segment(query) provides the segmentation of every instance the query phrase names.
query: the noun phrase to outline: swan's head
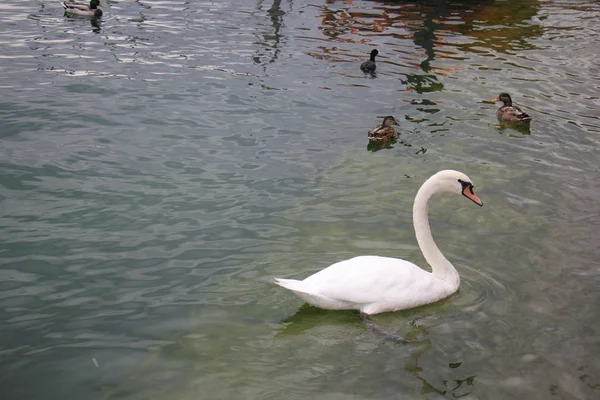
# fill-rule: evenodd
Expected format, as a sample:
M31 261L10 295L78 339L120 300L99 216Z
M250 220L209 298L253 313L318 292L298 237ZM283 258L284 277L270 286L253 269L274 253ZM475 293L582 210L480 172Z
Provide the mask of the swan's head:
M445 191L463 195L480 206L484 206L482 202L474 192L474 185L468 176L458 171L452 170L443 170L434 175L430 179L436 183L437 189L439 191Z

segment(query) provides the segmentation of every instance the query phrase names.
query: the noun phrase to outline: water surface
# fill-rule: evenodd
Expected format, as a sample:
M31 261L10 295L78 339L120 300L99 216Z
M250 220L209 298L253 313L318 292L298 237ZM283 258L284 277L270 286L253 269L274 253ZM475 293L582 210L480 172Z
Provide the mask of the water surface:
M3 399L306 399L470 398L591 399L600 397L600 294L599 205L600 89L598 3L562 1L469 2L289 1L259 2L110 1L101 21L64 17L59 2L10 0L1 4L0 153L0 391ZM485 205L481 210L458 196L437 197L429 213L437 244L462 274L461 291L443 302L413 310L375 316L380 325L413 341L402 347L374 336L352 312L327 312L303 305L294 295L270 284L273 276L303 278L336 261L365 253L405 258L425 266L411 227L412 200L420 184L434 172L448 167L468 173ZM498 106L483 102L506 90L534 119L529 132L500 127L494 115ZM368 151L365 135L384 114L402 121L400 141L388 150ZM380 50L377 77L364 76L358 68L374 47Z

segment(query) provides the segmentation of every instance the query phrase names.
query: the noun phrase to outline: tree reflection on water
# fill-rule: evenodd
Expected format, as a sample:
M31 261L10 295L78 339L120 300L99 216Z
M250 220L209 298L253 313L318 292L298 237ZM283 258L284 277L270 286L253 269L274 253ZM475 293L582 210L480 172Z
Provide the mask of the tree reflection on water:
M427 1L414 2L398 1L373 2L379 5L362 8L363 2L327 0L326 5L319 7L321 23L320 30L325 36L332 40L330 45L321 47L325 54L335 54L345 51L339 48L340 43L372 43L376 37L400 39L400 41L385 44L398 56L392 54L382 55L388 59L381 61L390 64L408 66L411 71L406 73L400 78L407 89L422 93L443 90L444 85L437 77L450 75L454 70L432 65L432 60L457 57L455 47L464 52L483 53L487 47L495 52L507 53L533 47L524 39L541 35L541 28L536 24L522 24L537 14L539 7L538 0L524 0L514 7L499 6L492 1L475 2ZM402 46L402 40L409 40L424 50L424 57L419 63L403 60L411 48Z

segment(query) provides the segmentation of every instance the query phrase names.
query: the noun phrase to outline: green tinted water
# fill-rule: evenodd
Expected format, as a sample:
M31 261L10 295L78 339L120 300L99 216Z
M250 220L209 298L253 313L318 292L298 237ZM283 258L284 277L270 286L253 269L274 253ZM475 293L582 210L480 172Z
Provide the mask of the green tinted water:
M599 255L597 243L600 221L599 195L600 71L597 65L600 6L595 2L329 2L109 2L102 21L65 18L59 3L10 0L0 6L2 57L0 85L1 184L0 201L0 391L2 399L259 399L520 398L594 399L600 393ZM411 227L412 200L422 181L445 167L461 170L472 178L485 205L481 209L457 196L437 197L429 212L433 233L440 248L461 273L461 291L443 302L418 309L375 316L376 323L413 341L402 347L372 335L353 312L330 312L306 307L292 294L269 283L273 276L303 278L334 262L364 253L404 258L425 266ZM534 119L529 133L497 127L494 105L483 103L506 90ZM366 134L380 115L394 115L401 123L401 143L377 152L367 151ZM365 78L358 67L374 46L380 50L377 78Z

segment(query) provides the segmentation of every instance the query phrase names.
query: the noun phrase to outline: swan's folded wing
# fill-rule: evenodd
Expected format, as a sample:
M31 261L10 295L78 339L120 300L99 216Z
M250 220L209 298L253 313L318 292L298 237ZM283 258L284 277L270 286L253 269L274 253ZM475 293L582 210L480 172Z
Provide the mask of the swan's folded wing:
M431 288L436 280L432 275L414 264L404 260L377 256L361 256L333 264L327 268L307 278L303 282L310 286L311 290L316 294L332 299L358 304L366 304L383 301L398 301L399 297L409 297L419 295Z

